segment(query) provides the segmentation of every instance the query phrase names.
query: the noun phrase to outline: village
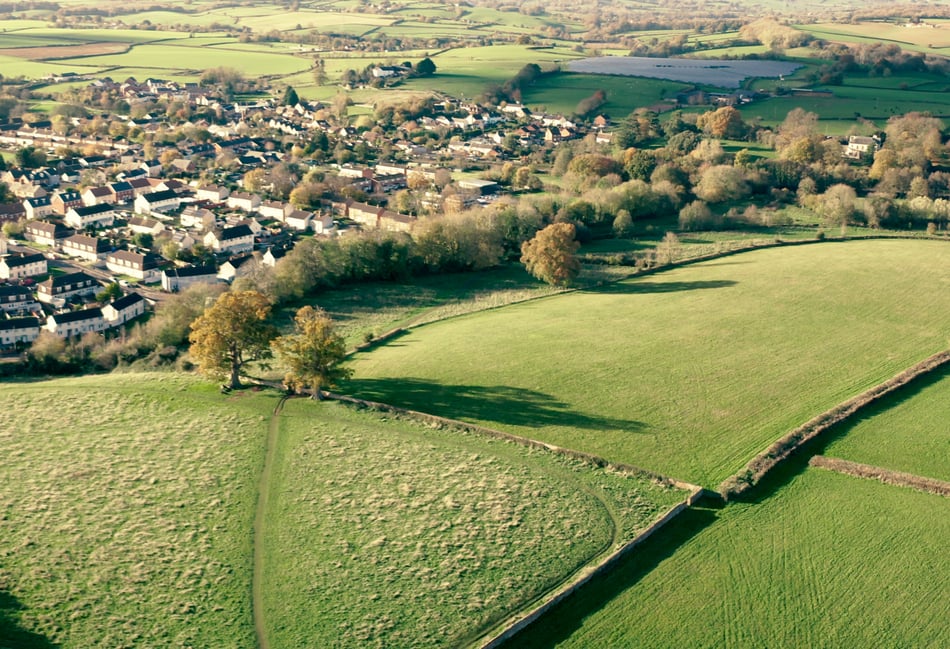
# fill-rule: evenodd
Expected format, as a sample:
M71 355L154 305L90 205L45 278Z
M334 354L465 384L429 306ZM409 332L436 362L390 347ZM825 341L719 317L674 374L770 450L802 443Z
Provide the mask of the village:
M348 119L344 110L295 99L291 104L268 97L249 102L228 102L205 86L157 80L115 82L107 79L91 81L89 90L127 103L135 117L116 113L29 122L17 118L0 125L0 147L15 152L23 164L0 172L8 194L0 209L5 236L0 239L0 346L9 352L27 348L44 329L62 337L114 330L141 316L165 294L178 292L197 282L230 282L262 264L272 266L303 236L343 236L361 230L410 231L418 217L487 203L510 190L480 173L494 163L522 159L518 152L541 149L587 135L591 130L559 115L534 114L517 103L487 109L474 103L432 102L396 126L367 128L367 120ZM595 135L606 144L608 119L594 120ZM539 189L537 178L522 174L518 190ZM172 135L174 144L156 145L155 141Z

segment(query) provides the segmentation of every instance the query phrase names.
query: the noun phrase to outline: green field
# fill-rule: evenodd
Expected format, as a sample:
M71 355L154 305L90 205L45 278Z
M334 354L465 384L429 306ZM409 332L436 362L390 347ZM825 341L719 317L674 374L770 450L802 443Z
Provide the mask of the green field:
M625 462L706 486L716 485L786 431L947 346L950 329L950 245L924 241L856 241L756 251L586 291L526 303L421 327L354 360L355 378L344 387L354 395L477 422Z
M687 494L682 491L543 451L469 433L437 429L337 404L289 401L280 416L262 536L264 618L271 646L441 646L472 638L626 542ZM256 647L251 612L252 528L267 434L277 397L273 392L242 391L227 396L193 376L168 374L118 374L9 385L1 400L7 416L0 445L0 647L27 636L31 647L201 646Z
M167 374L135 377L122 374L7 385L0 398L5 414L0 440L0 589L21 602L20 625L63 647L178 646L255 647L250 611L250 528L256 501L255 486L261 464L265 426L261 422L274 397L248 393L228 399L190 376Z
M688 88L686 84L646 78L568 73L562 73L554 75L545 76L523 93L523 103L532 107L544 106L547 111L568 115L573 114L579 102L600 90L606 93L607 101L597 112L603 112L619 120L638 108L653 105L675 97L676 93Z
M919 391L904 399L887 399L879 405L873 406L824 449L823 454L834 457L899 471L950 481L950 382L950 372L944 371L942 375L924 384Z
M950 535L950 499L810 468L772 496L757 504L732 504L722 510L691 510L668 526L621 567L550 614L528 633L517 636L509 645L521 649L551 647L595 649L620 647L691 648L803 647L837 649L844 647L946 647L950 642L950 630L946 622L946 585L950 580L950 564L946 559L946 540Z
M289 401L282 412L267 537L265 605L272 647L330 646L348 647L458 646L553 586L605 550L629 539L686 494L552 454L476 435L433 429L373 412L360 413L345 405Z

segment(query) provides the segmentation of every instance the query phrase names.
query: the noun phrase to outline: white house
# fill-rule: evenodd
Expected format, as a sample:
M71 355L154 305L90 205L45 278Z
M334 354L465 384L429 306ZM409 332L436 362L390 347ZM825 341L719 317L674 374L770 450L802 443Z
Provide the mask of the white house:
M45 329L61 337L69 337L81 335L85 333L102 331L108 327L99 306L89 309L52 315L47 318Z
M81 234L75 234L63 240L62 245L62 249L63 253L73 257L77 257L89 261L95 262L104 258L110 249L110 245L107 240L92 236Z
M288 228L299 231L305 231L311 228L313 216L311 212L300 210L295 210L285 216L284 223Z
M211 266L191 266L181 268L166 270L162 271L162 289L167 292L177 292L185 289L193 284L200 283L214 283L218 282L217 271L215 267Z
M207 185L196 189L196 198L199 200L206 200L217 203L226 200L230 193L227 188L216 185Z
M49 278L37 285L37 297L40 302L52 304L74 297L80 297L93 294L100 290L101 286L97 280L82 271Z
M203 230L207 230L215 226L215 216L213 212L204 208L199 208L193 205L190 205L185 207L180 216L180 222L183 227L190 228L195 228Z
M152 253L141 253L124 250L118 250L106 255L106 265L109 270L118 274L130 276L145 282L154 282L159 280L159 273L158 266L161 258Z
M104 318L110 327L119 326L145 313L147 304L145 299L137 293L133 292L113 301L113 302L102 307L102 313Z
M0 279L18 279L28 277L32 277L45 274L48 270L46 257L40 253L24 254L10 255L0 258Z
M181 196L172 189L138 195L134 202L134 211L140 214L146 214L155 215L164 213L178 208L181 201Z
M227 199L227 205L234 209L239 209L248 212L256 211L261 202L260 195L241 192L234 192L229 195Z
M209 232L204 239L204 244L208 247L216 252L233 254L241 254L253 250L254 236L252 231L249 226L245 224L241 224L218 231Z
M244 254L230 259L223 263L218 270L217 278L227 282L231 282L236 278L248 275L259 265L253 254Z
M16 318L5 320L0 320L0 347L7 348L13 347L19 344L25 345L33 342L40 335L40 324L38 318L30 316L31 317Z
M13 312L25 310L32 306L36 306L31 289L17 285L0 285L0 311L7 312Z
M23 203L27 219L34 219L46 217L53 212L53 208L50 196L25 198Z
M293 206L288 203L277 201L263 201L258 207L257 211L262 217L271 218L279 221L283 221L286 215L293 211Z
M64 218L64 223L69 226L77 229L81 229L89 227L109 227L113 225L115 214L113 206L107 203L80 207L75 207L68 210Z

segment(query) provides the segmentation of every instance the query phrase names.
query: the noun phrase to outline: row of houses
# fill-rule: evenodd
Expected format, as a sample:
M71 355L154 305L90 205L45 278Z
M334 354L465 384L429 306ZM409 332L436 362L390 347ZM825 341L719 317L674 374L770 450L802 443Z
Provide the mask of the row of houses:
M145 313L147 306L146 300L140 295L133 292L119 298L103 306L52 314L45 318L45 322L41 322L41 318L34 315L0 320L0 347L7 348L29 345L38 338L43 329L66 339L91 332L96 333L121 326Z

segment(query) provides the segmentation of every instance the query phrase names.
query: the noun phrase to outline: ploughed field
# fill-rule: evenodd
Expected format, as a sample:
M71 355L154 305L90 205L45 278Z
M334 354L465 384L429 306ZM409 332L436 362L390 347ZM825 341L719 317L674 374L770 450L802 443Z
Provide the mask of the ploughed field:
M941 241L864 240L759 250L600 287L425 325L354 359L354 379L343 388L356 396L474 422L645 468L712 488L788 430L946 347L950 328L950 247Z

